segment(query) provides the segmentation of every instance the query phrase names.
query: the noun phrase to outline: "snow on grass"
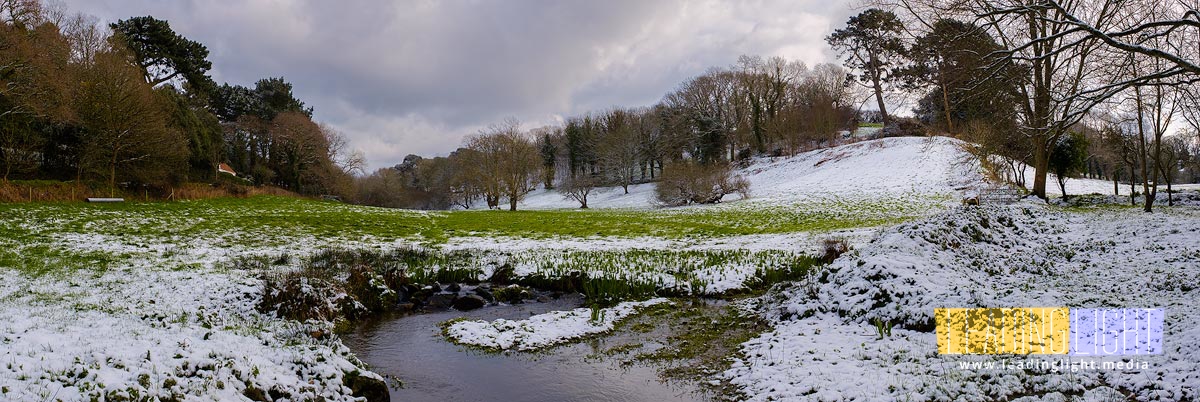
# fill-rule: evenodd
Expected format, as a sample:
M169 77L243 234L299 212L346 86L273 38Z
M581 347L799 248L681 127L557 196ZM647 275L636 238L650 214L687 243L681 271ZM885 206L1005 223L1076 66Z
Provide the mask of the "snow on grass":
M896 137L865 141L801 153L790 157L756 158L748 167L735 171L750 180L751 199L777 205L785 205L817 198L876 198L915 193L957 196L965 190L983 185L984 179L981 169L961 148L963 142L946 137ZM657 206L653 183L631 185L627 194L619 187L600 188L589 199L589 208L652 208ZM552 190L539 189L531 193L518 205L522 209L573 209L579 206L575 201L564 199L562 195Z
M623 302L613 307L601 309L594 315L594 310L587 308L580 308L568 311L558 311L535 315L523 320L513 320L499 319L489 322L485 321L455 321L448 324L445 329L446 336L454 342L491 349L530 351L558 344L589 335L611 331L618 322L643 308L671 302L664 298L656 298L640 302Z
M361 370L356 360L338 340L315 340L308 332L316 330L329 331L323 324L281 321L253 310L259 282L245 273L210 270L163 271L141 266L98 272L82 271L69 276L48 275L32 278L7 270L0 273L0 399L13 400L165 399L238 400L249 387L299 399L352 400L349 389L341 383L345 373Z
M1028 202L1012 206L960 209L920 221L902 224L881 233L871 244L843 256L828 268L817 287L798 286L760 301L766 316L776 321L775 330L743 345L744 358L723 375L753 400L1029 400L1063 400L1082 393L1087 400L1192 400L1200 397L1200 296L1194 278L1200 274L1200 211L1192 207L1162 208L1160 213L1146 214L1127 209L1104 209L1074 213ZM1165 353L1160 355L1067 358L1068 362L1134 359L1147 362L1150 370L996 370L959 369L959 363L1001 360L994 356L937 356L932 317L935 307L1034 307L1059 306L1074 308L1166 308ZM876 323L895 324L891 337L879 338ZM1031 356L1056 360L1061 356Z

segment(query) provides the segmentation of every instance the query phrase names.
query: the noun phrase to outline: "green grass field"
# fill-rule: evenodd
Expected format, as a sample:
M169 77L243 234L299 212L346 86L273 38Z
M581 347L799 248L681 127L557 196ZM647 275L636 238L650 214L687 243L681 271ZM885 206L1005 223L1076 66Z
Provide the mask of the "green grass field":
M826 200L794 205L755 203L751 201L699 207L651 210L447 211L428 212L364 207L331 202L267 196L239 199L235 198L173 202L133 202L106 204L68 203L32 203L0 204L0 266L11 266L32 274L80 268L99 269L130 256L187 247L200 240L212 247L241 249L303 247L302 239L319 239L320 244L338 244L406 242L436 247L454 238L518 238L522 239L613 238L707 239L744 235L826 231L891 224L927 214L937 202L905 200ZM85 245L108 244L101 250L65 245L64 240L73 236Z

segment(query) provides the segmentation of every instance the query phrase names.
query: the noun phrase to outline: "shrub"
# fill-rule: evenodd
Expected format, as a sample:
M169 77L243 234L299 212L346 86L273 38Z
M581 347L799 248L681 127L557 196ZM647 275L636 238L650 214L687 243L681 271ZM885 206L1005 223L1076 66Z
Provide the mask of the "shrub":
M926 135L926 127L918 120L914 118L893 118L888 125L881 130L878 135L879 138L894 137L917 136L922 136Z
M728 165L720 164L705 165L687 161L670 164L664 170L661 179L656 186L656 195L660 203L667 206L678 206L692 204L709 204L719 202L725 195L736 193L747 199L749 195L749 182L739 175L733 174L732 170Z
M831 263L837 258L850 250L850 245L846 239L836 238L838 239L831 238L822 240L822 247L823 253L821 261L825 263Z

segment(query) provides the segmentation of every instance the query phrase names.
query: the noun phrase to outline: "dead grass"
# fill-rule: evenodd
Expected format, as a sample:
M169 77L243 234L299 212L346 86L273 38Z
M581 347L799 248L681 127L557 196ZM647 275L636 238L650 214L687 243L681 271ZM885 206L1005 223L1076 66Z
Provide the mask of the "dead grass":
M0 182L0 202L10 203L27 202L80 202L91 197L120 197L128 200L147 201L196 200L233 197L240 198L267 195L301 198L298 194L275 187L268 186L258 187L225 184L219 185L212 185L205 183L186 183L172 188L135 190L125 189L110 190L107 185L84 182L69 182L40 180L22 181Z

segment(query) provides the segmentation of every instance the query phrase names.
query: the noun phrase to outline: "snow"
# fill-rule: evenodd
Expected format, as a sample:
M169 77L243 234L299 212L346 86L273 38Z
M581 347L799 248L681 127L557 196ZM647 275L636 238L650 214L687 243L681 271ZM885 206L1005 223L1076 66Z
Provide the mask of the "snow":
M510 262L520 276L552 269L578 269L592 276L643 280L690 289L692 278L705 285L694 293L714 294L742 288L764 261L817 251L821 238L847 238L855 249L832 264L817 285L798 284L756 302L755 309L774 323L774 329L742 345L743 356L723 376L753 400L961 400L1101 398L1117 389L1143 401L1200 399L1200 307L1194 278L1200 275L1200 217L1195 194L1184 198L1188 207L1160 207L1155 215L1109 207L1070 212L1035 202L940 211L986 183L978 167L952 138L909 138L864 141L789 157L756 159L738 172L751 181L751 199L708 206L659 209L665 218L688 213L755 211L819 212L827 217L924 218L884 229L874 227L815 232L777 233L708 238L620 237L563 238L455 237L437 248L487 253L498 264ZM330 323L285 321L254 309L261 292L260 272L227 268L225 262L242 255L302 255L323 248L391 248L410 245L416 239L332 238L274 230L230 230L193 237L171 234L137 235L169 224L203 226L204 217L177 219L134 212L104 211L112 216L75 225L74 217L54 215L53 219L13 209L0 224L29 230L29 238L0 239L0 247L22 250L42 247L107 255L112 264L86 267L71 266L59 274L29 274L17 266L0 268L0 400L88 400L94 395L236 401L249 386L286 393L294 399L350 400L343 373L365 369L335 337L310 335L329 332ZM957 363L979 358L938 356L930 326L934 307L1154 307L1167 309L1166 354L1148 357L1151 371L1062 373L1034 371L995 375L957 368ZM639 309L668 301L655 299L603 309L597 322L588 308L548 313L522 320L462 321L448 325L446 334L460 343L506 350L533 350L608 331ZM598 191L588 202L594 208L654 209L653 183ZM728 251L742 253L705 267L694 256L671 260L636 253L642 251ZM538 190L521 203L521 209L564 209L578 206L557 193ZM1070 193L1111 193L1111 182L1071 179L1067 186ZM622 259L606 268L587 258L600 251ZM891 199L881 210L863 210L861 200ZM893 322L892 335L879 339L876 322ZM105 231L99 222L120 222L122 231Z
M447 337L458 343L494 349L530 351L554 345L585 336L611 331L618 322L644 308L671 302L664 298L656 298L640 302L623 302L613 307L600 309L594 321L592 309L580 308L568 311L557 311L535 315L523 320L498 319L490 322L484 321L459 321L451 323L445 330Z
M116 268L96 275L87 271L77 276L29 278L4 272L0 287L0 386L5 391L0 399L19 400L87 400L97 395L133 397L149 395L186 397L191 400L238 400L247 387L280 391L299 399L351 400L341 380L344 373L360 370L357 360L336 339L314 340L308 333L315 330L329 331L325 324L288 322L257 313L253 302L259 291L258 281L244 273L211 270L159 271L145 267Z
M1099 398L1127 391L1136 400L1195 400L1200 392L1200 308L1193 279L1200 273L1200 211L1190 207L1166 208L1154 215L1121 208L1068 213L1029 201L1010 206L956 209L931 218L887 229L866 246L841 257L821 275L826 279L815 287L797 286L758 302L760 311L776 323L775 329L743 345L744 356L723 377L741 387L750 400L993 400L997 399L1062 400L1079 393ZM1059 372L1051 370L990 371L958 368L961 362L994 360L993 356L937 355L932 323L934 307L1030 307L1063 306L1074 308L1164 308L1168 312L1165 334L1166 354L1134 357L1149 364L1149 370ZM894 322L893 335L879 339L874 323ZM1068 358L1068 362L1118 360L1129 356Z
M761 157L753 159L750 165L734 171L750 180L751 200L772 205L788 205L815 199L856 199L938 194L953 198L974 193L987 184L979 162L963 149L965 142L948 137L896 137L868 140L782 157ZM628 194L620 187L597 188L588 201L590 209L644 209L657 207L653 182L630 185ZM540 188L527 195L518 205L518 209L576 209L580 205L555 191ZM1112 181L1083 178L1067 178L1066 187L1069 194L1112 194ZM1055 177L1050 174L1047 179L1047 193L1053 196L1062 196ZM1026 184L1031 187L1034 180L1034 170L1028 167L1025 171ZM1200 188L1196 185L1183 184L1172 186L1179 190ZM1120 183L1119 194L1128 195L1128 183ZM729 195L725 201L738 201L737 195ZM858 131L870 132L873 128L863 128ZM472 206L477 209L487 207L481 204Z
M961 147L964 142L946 137L896 137L864 141L802 153L789 157L757 158L748 166L735 172L749 179L751 199L779 205L786 205L813 199L899 196L913 193L926 194L959 195L965 190L983 185L984 179L978 164ZM589 208L652 208L657 206L653 183L630 185L628 195L619 187L600 188L588 198ZM527 195L517 209L578 209L578 203L552 190L539 189ZM727 196L728 201L737 200L737 196Z

